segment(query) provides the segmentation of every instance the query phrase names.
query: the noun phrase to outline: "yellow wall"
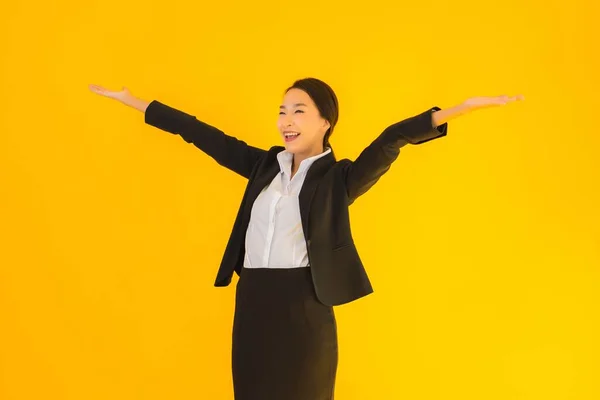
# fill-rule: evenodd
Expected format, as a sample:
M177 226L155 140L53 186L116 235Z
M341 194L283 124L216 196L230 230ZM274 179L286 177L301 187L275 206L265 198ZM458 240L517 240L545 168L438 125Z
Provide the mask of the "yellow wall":
M340 354L336 398L349 399L528 399L600 399L600 295L600 261L598 89L598 6L596 1L457 1L367 2L353 8L346 1L228 2L68 1L4 4L0 15L1 72L0 165L0 399L115 399L231 399L230 337L235 285L216 289L212 285L246 182L179 138L143 124L143 114L88 91L90 82L116 90L124 85L140 98L159 100L190 113L250 143L265 148L281 143L275 126L282 91L297 78L314 75L330 83L339 96L342 116L331 141L339 158L353 158L388 125L433 106L450 107L472 96L524 93L526 102L479 111L450 122L448 137L404 150L388 174L351 208L354 236L376 292L360 301L337 308Z

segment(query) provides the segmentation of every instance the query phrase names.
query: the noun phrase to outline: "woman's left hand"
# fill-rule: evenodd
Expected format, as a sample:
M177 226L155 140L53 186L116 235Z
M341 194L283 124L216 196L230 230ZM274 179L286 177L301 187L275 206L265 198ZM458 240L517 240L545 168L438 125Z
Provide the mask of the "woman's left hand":
M520 101L524 100L524 96L521 94L513 96L504 95L498 96L485 96L473 97L465 100L464 105L468 107L471 110L484 108L496 106L502 106L511 102Z

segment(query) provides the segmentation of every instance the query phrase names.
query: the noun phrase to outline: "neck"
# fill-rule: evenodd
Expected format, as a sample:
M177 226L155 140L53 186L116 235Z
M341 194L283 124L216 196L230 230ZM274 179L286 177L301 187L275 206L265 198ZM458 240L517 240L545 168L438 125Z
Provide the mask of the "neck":
M292 164L292 177L296 173L298 169L301 162L306 159L317 155L321 154L327 150L322 146L322 145L314 149L308 150L306 152L298 153L294 153Z

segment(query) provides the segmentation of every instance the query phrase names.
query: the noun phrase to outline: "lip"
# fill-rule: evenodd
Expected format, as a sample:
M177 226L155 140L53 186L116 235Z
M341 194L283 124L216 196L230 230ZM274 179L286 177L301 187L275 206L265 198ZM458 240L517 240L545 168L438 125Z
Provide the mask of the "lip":
M283 140L287 143L289 143L293 141L297 140L297 139L300 135L300 133L299 132L291 131L285 131L283 135ZM297 135L289 138L286 137L285 133L297 133Z

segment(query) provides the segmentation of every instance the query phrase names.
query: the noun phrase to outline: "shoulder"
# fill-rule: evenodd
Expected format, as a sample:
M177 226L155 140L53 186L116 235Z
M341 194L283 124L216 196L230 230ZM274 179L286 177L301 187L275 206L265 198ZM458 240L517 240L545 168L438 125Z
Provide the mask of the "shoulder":
M284 150L286 148L284 147L279 145L275 145L275 146L270 147L269 152L279 153L279 152Z

